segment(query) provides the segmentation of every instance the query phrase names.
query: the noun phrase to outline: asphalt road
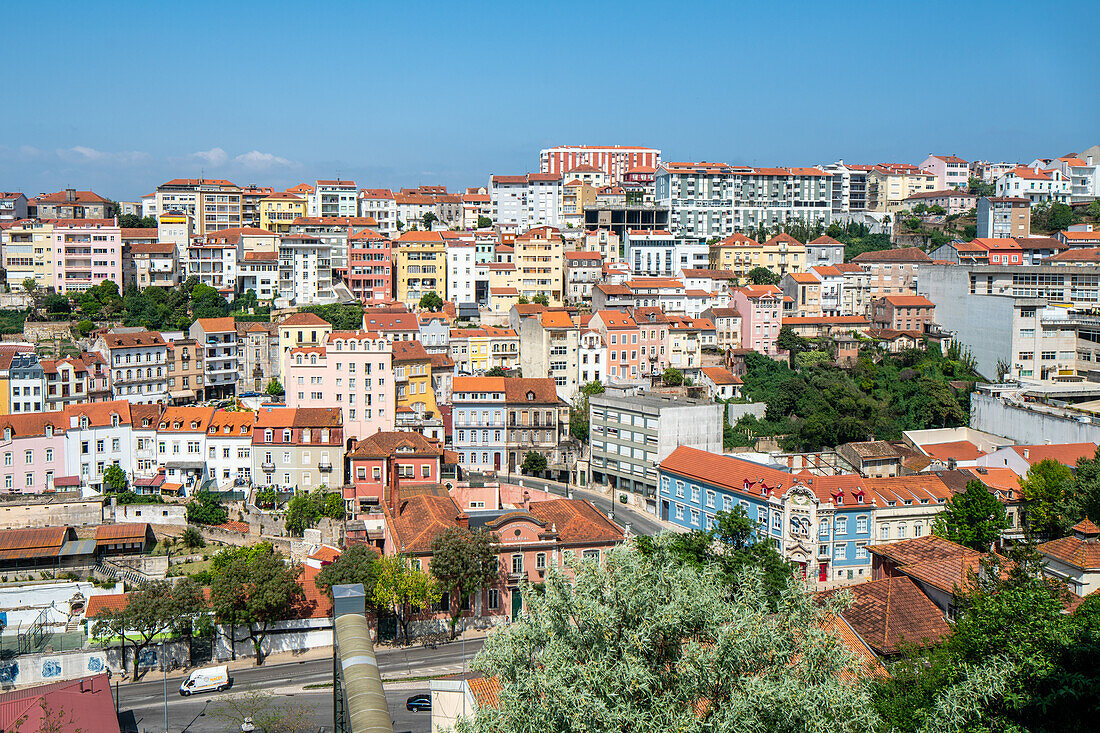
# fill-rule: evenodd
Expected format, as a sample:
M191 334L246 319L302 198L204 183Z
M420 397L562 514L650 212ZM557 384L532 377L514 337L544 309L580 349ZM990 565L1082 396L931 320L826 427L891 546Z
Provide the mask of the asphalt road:
M631 531L635 534L654 535L666 529L652 515L618 503L614 508L615 521L620 525L631 523ZM561 483L532 477L513 475L510 481L515 484L551 492L562 496L566 495L566 485ZM583 498L590 501L605 514L612 511L612 502L610 498L599 493L579 488L573 486L574 498Z
M178 692L182 677L169 677L167 681L167 702L170 733L231 733L239 728L218 714L226 711L226 700L235 694L255 690L270 694L272 705L289 704L306 708L317 730L333 731L332 687L304 689L306 685L332 684L333 666L331 657L231 670L233 685L230 691L181 697ZM434 649L418 646L394 649L382 648L378 650L379 668L385 681L401 676L424 677L443 676L463 672L463 645L459 642L453 642ZM119 708L126 720L128 711L138 732L164 733L164 679L152 671L140 683L119 685ZM396 733L427 733L430 729L430 713L412 713L405 710L405 700L416 692L428 692L428 681L419 680L411 683L395 684L386 692ZM483 644L480 638L465 643L466 666Z

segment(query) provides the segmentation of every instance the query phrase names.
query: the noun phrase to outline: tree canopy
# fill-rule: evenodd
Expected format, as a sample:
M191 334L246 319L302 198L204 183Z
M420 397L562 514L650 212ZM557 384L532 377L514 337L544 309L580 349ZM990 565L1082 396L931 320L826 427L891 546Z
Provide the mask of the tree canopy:
M196 493L186 506L187 521L194 524L217 525L225 523L228 519L228 513L217 495L207 491L201 491Z
M394 613L399 623L405 643L409 642L408 626L412 616L429 609L441 599L441 593L438 584L432 576L420 570L419 565L406 556L399 555L383 556L378 563L378 580L374 590L374 600L377 605Z
M313 313L331 324L334 330L358 330L362 328L364 307L361 303L355 302L346 304L337 303L333 304L308 306L300 309L301 312Z
M340 520L344 519L346 511L342 494L338 492L327 492L319 489L309 493L297 493L288 503L285 521L285 526L290 535L301 536L305 530L313 526L323 517Z
M451 632L453 638L464 601L477 591L492 585L499 575L499 544L494 534L485 530L471 530L466 527L449 527L434 537L431 544L432 556L430 567L431 573L448 593Z
M323 566L315 578L316 587L326 593L331 593L331 586L338 585L361 583L369 597L372 596L379 577L379 553L367 544L349 544L335 561Z
M442 309L444 302L442 298L434 291L429 291L422 296L419 302L419 308L433 312L438 312Z
M546 470L547 466L547 460L545 456L535 451L528 451L524 456L521 466L521 472L529 475L538 474Z
M777 274L766 268L757 266L750 270L746 276L751 283L759 285L778 285L782 278Z
M967 483L965 491L951 497L943 511L937 515L934 524L934 532L939 536L981 552L988 552L1003 530L1008 528L1009 522L1004 505L986 486L979 481L974 480Z

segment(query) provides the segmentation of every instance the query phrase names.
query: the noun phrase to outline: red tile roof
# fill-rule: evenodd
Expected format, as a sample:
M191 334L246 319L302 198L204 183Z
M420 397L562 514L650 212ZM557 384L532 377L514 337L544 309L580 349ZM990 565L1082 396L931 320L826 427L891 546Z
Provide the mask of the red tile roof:
M558 498L544 501L530 503L529 513L546 524L548 528L556 529L560 541L564 546L614 543L622 541L624 537L623 529L610 520L587 500Z
M1051 459L1068 466L1073 467L1082 458L1091 458L1097 453L1097 443L1068 443L1066 444L1032 445L1015 445L1010 447L1032 465L1046 459Z
M840 614L868 645L879 654L889 655L901 652L904 647L912 645L920 647L934 645L951 632L939 608L907 577L892 577L848 587L841 589L851 595L852 605ZM840 590L824 592L821 596L826 597Z
M853 258L851 262L860 263L865 262L869 263L888 262L892 263L897 262L930 263L931 259L925 252L915 247L902 248L874 251L862 253Z

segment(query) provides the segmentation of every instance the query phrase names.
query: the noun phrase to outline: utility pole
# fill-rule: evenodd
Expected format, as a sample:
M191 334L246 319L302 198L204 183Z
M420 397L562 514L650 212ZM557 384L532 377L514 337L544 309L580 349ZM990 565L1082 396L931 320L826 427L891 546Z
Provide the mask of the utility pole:
M162 639L161 646L161 663L163 675L163 688L164 710L164 733L168 733L168 719L166 675L167 671L167 659L165 655L166 645L166 641Z

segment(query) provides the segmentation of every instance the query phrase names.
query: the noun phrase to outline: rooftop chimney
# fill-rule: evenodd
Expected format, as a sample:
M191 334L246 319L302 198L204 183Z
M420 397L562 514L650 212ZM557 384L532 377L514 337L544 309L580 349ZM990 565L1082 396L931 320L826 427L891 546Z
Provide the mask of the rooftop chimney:
M523 510L528 513L530 509L530 492L526 489L523 494Z
M456 518L456 523L459 527L468 528L469 526L469 516L465 512L461 512Z

